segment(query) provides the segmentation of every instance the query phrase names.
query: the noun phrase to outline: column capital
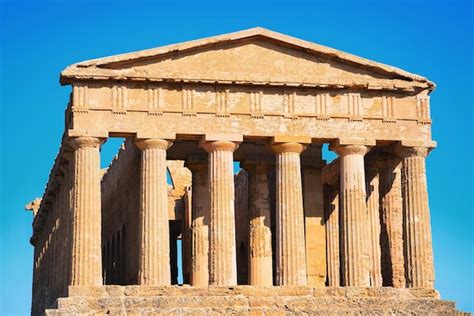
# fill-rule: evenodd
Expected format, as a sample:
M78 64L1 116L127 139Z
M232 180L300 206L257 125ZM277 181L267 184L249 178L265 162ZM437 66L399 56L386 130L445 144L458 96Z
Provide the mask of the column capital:
M100 146L103 142L104 140L100 138L88 136L81 136L79 137L73 137L69 138L69 142L70 146L74 149L90 147L96 148Z
M305 144L293 142L287 142L283 143L273 143L269 146L273 152L277 154L290 152L293 153L297 153L299 154L303 152L307 147L307 145Z
M158 149L167 150L172 145L172 141L164 139L154 138L149 138L145 139L135 139L135 143L137 147L141 150L150 149Z
M394 150L397 155L402 158L411 157L420 157L425 158L428 154L430 152L431 148L418 146L412 147L407 147L400 145L396 145L398 146L395 146Z
M343 145L335 144L330 146L330 149L337 153L339 156L354 155L352 154L360 155L364 155L369 151L370 147L365 145Z
M233 152L239 147L239 143L232 141L224 140L208 141L204 140L200 142L200 147L204 149L208 153L216 151L224 151Z

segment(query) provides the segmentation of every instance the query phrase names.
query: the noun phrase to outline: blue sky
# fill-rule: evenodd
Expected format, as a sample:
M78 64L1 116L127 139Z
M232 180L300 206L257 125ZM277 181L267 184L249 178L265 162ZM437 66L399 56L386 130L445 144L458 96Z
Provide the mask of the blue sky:
M49 1L33 2L0 0L0 164L1 168L0 197L0 315L24 315L29 313L31 296L32 248L28 242L31 232L32 214L23 211L24 204L36 197L41 196L63 132L64 112L70 88L59 86L59 72L69 64L89 59L154 47L259 26L318 43L401 68L427 77L438 85L430 100L433 123L433 136L439 147L431 153L427 161L437 288L443 298L456 301L461 309L474 312L473 277L473 188L472 184L473 172L472 152L473 140L473 1L337 1L207 2L151 2L91 1ZM104 162L109 161L117 144L107 144L103 151Z

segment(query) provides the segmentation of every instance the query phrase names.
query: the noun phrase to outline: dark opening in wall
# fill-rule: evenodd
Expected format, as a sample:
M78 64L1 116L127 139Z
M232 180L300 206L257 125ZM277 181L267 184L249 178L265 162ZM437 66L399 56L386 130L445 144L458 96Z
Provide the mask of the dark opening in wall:
M237 281L239 285L247 285L248 283L248 256L247 245L243 242L241 242L238 249L237 260Z
M180 238L181 234L182 226L182 221L172 220L170 223L170 242L169 240L170 246L170 266L171 280L171 284L183 284L183 278L182 249L182 243Z

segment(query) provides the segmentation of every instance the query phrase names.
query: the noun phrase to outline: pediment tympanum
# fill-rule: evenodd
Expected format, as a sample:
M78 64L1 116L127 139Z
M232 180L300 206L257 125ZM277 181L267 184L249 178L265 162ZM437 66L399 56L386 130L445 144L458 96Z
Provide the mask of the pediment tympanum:
M78 79L93 79L102 80L106 79L161 81L179 81L254 84L322 86L336 86L343 87L358 86L373 87L377 89L384 88L414 89L433 88L433 84L424 78L398 69L315 44L263 29L257 28L250 30L137 52L88 61L72 65L63 71L61 75L62 83L69 83Z

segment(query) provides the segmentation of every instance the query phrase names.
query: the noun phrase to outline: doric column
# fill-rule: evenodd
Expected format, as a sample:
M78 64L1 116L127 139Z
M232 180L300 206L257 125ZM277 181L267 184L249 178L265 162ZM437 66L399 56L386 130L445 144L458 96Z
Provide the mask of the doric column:
M366 201L365 176L364 167L364 155L368 152L368 147L363 145L338 145L333 148L339 155L341 159L340 164L341 215L341 228L342 266L343 284L346 286L369 286L370 282L369 270L368 233L368 217Z
M339 219L339 187L338 183L332 184L324 184L325 217L326 242L327 252L327 280L328 286L341 286L340 273L340 252L339 245L340 241L339 234L340 236Z
M427 156L429 149L424 147L403 147L399 146L396 150L402 159L402 168L401 173L403 204L404 227L405 243L406 277L407 287L429 288L433 288L434 282L434 273L431 232L426 175L425 158Z
M75 166L74 161L74 153L70 151L62 153L65 160L65 164L61 166L66 176L64 183L66 187L65 206L64 205L65 215L64 220L65 226L65 230L64 247L68 250L72 248L72 219L73 215L71 211L73 203L74 195L74 170ZM72 251L66 251L65 258L63 274L65 279L64 282L64 289L66 294L68 286L70 284L72 269L71 270L72 258ZM101 279L102 277L102 270L101 272ZM101 257L101 261L103 260Z
M388 285L397 288L401 288L405 287L405 279L403 235L403 209L401 189L401 160L395 157L385 157L386 159L378 162L380 175L380 208L382 215L382 235L384 240L383 267L384 275Z
M268 174L270 165L265 162L253 160L246 160L243 166L249 175L249 202L250 216L249 239L249 284L259 286L273 286L272 256L271 227L269 187Z
M233 161L233 152L238 148L238 144L231 141L205 141L200 144L208 153L208 166L209 170L208 179L210 198L209 264L209 284L214 285L237 285L236 251L235 246L235 225L234 202L234 184Z
M272 149L276 154L276 256L277 260L276 285L306 285L306 267L303 202L300 154L307 146L299 143L289 142L287 143L276 143L272 145Z
M72 183L73 192L72 205L71 271L71 276L70 285L102 285L101 254L101 198L100 175L100 153L99 151L101 142L98 138L90 137L79 137L70 139L70 145L74 148Z
M191 259L192 263L191 278L190 282L192 286L207 286L209 283L209 273L208 268L209 254L209 196L207 180L208 174L208 163L204 156L203 159L190 159L185 166L190 169L192 173L192 225L191 223L192 236Z
M167 183L166 150L173 144L166 139L140 139L135 141L136 145L142 151L141 156L139 229L139 260L138 283L141 285L170 285L170 255L169 242L170 238L169 229Z
M373 165L367 166L367 199L368 219L369 253L370 275L370 285L374 287L382 287L381 261L380 233L381 234L379 203L379 174L378 169Z

